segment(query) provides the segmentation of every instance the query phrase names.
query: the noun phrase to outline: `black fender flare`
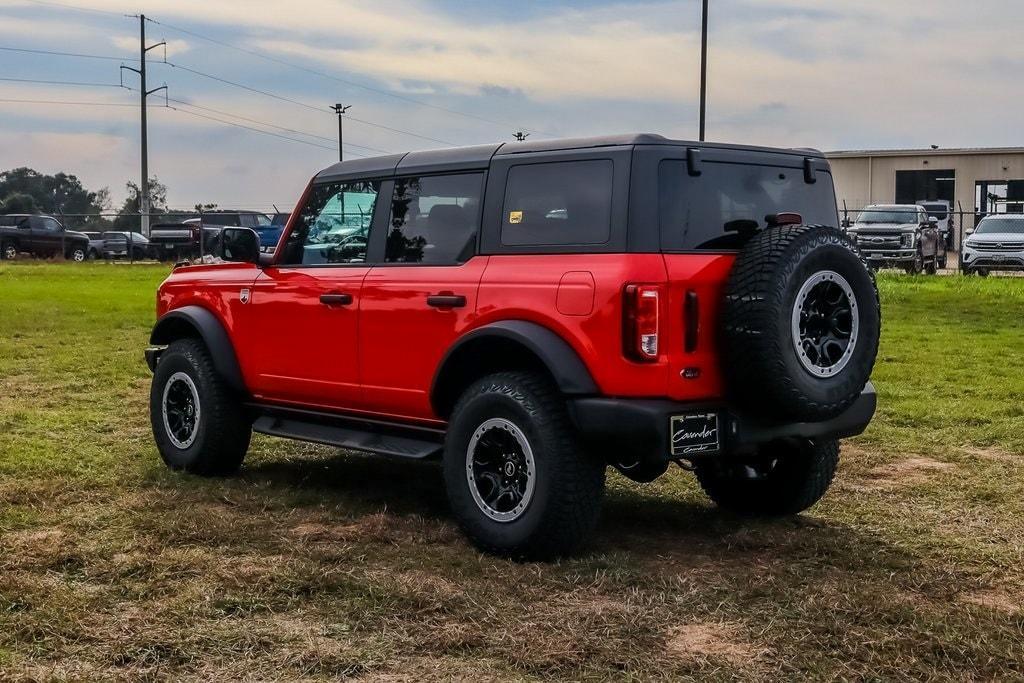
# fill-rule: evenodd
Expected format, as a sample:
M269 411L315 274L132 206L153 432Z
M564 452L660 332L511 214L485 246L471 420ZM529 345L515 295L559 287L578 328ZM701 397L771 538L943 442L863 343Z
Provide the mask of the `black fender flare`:
M210 353L215 369L236 392L245 393L246 389L239 364L229 335L219 319L207 309L196 305L189 305L168 312L157 321L150 335L150 344L154 346L165 346L185 336L200 336ZM155 367L154 361L150 369Z
M446 352L434 374L430 390L431 403L440 415L445 379L464 353L486 339L497 339L518 344L537 357L547 369L563 394L578 396L595 395L599 393L598 387L586 365L575 350L557 333L539 324L523 320L507 320L492 323L476 328L460 337Z

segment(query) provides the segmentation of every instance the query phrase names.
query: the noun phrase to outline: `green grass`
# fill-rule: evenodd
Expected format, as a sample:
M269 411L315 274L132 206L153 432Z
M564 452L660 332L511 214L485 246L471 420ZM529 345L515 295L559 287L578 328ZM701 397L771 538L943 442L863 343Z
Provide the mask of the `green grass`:
M468 546L451 522L436 465L397 463L257 437L240 477L213 481L166 472L152 444L146 409L149 375L140 355L154 317L154 291L167 270L159 266L18 264L0 266L0 679L236 679L377 677L508 679L1019 679L1024 661L1024 401L1024 280L881 276L885 335L875 376L881 410L867 434L847 444L835 486L818 507L796 519L758 523L733 518L710 506L687 473L677 471L648 487L611 475L602 528L590 554L555 564L516 564L481 555Z

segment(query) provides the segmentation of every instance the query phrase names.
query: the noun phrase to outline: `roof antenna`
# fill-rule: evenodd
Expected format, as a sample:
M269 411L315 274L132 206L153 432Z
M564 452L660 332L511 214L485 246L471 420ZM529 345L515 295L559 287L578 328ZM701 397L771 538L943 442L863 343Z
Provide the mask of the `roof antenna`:
M521 130L514 133L514 138L519 142L524 142L527 137L529 137L530 133Z

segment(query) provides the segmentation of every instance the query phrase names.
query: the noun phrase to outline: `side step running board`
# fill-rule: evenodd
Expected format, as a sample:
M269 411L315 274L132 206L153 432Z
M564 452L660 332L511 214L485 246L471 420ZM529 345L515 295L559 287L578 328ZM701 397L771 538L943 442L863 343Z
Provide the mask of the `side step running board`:
M253 430L259 433L396 457L416 459L424 459L439 454L443 448L442 444L430 439L411 436L388 434L352 426L345 426L281 415L265 414L258 417L253 424Z

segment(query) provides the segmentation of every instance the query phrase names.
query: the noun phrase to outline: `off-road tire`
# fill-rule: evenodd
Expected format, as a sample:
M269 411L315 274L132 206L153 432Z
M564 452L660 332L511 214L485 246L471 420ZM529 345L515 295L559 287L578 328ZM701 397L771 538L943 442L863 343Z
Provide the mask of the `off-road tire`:
M453 512L461 528L475 545L486 552L522 560L548 560L571 554L581 548L593 533L599 517L605 477L605 463L583 450L566 410L564 398L545 376L529 372L504 372L487 376L473 383L461 396L452 412L445 444L443 467L447 495ZM474 498L467 472L469 447L474 433L493 417L508 420L526 437L534 459L535 475L532 495L523 511L511 521L496 521L486 514Z
M839 444L836 440L822 441L803 440L798 442L777 442L763 446L758 458L776 459L776 466L760 477L750 478L751 471L741 464L718 460L697 467L696 472L699 483L707 495L721 507L741 515L767 517L794 515L808 509L821 499L831 484L839 461Z
M200 340L190 338L173 341L160 357L152 381L150 399L150 412L153 434L162 459L169 468L206 476L222 476L232 474L241 466L250 442L252 429L239 398L216 371L207 348ZM181 448L174 444L165 426L163 411L165 385L177 373L184 373L194 383L199 399L199 417L194 439L188 447Z
M881 315L875 278L862 255L847 236L833 227L800 225L770 228L754 236L739 254L728 279L722 317L722 371L728 396L735 407L750 414L783 420L818 421L835 417L851 406L866 386L877 355ZM813 277L824 272L835 272L847 280L856 301L858 336L847 361L834 375L823 377L812 374L804 366L795 347L792 317L799 290Z
M3 242L0 246L0 257L4 260L12 260L16 259L18 254L17 245L12 242Z

